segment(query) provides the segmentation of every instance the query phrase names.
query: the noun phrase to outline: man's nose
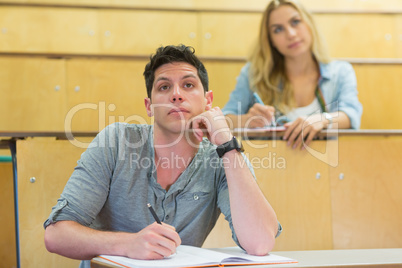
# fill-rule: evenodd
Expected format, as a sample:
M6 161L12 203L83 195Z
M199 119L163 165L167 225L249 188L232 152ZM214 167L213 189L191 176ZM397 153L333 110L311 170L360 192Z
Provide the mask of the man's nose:
M181 101L183 101L183 97L181 93L181 89L178 85L174 86L172 94L171 99L172 102Z

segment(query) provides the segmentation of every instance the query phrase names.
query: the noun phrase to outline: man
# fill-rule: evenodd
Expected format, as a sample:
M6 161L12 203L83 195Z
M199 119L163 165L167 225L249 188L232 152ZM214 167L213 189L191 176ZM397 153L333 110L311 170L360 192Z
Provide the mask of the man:
M80 159L60 198L45 223L45 243L48 250L70 258L88 260L99 254L118 255L141 259L159 259L172 255L180 244L201 246L222 211L229 222L235 242L250 254L263 255L273 249L275 237L280 231L275 213L261 192L249 167L237 141L232 135L220 109L212 106L213 93L208 90L208 77L204 66L195 55L192 48L182 45L160 47L147 65L144 72L148 96L145 100L147 114L154 117L154 125L116 124L110 125L100 132ZM163 223L157 225L147 207L150 202ZM89 261L81 262L81 267L89 267Z

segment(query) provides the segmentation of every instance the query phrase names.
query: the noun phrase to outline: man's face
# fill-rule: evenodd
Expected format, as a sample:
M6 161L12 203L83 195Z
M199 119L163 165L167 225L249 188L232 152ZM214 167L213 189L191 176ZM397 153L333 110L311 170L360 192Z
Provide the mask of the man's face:
M154 116L154 125L162 130L165 130L176 133L180 133L187 128L188 122L193 117L198 115L211 108L212 102L212 92L208 92L204 94L204 89L195 67L190 64L183 62L175 62L162 65L155 72L155 78L151 94L151 99L145 98L145 104L148 116Z

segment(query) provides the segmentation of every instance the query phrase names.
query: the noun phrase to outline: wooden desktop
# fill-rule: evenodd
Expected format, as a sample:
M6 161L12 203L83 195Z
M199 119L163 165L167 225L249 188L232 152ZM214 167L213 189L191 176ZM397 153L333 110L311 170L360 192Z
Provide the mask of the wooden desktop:
M372 268L376 267L381 268L383 267L390 268L402 267L402 248L396 248L394 249L368 249L328 250L293 251L280 251L272 252L273 254L294 259L298 261L298 263L284 264L260 265L254 265L242 266L245 267L253 267L257 268L270 267L294 267L315 268L319 267L332 268L344 267L342 268ZM125 267L107 261L98 257L91 260L91 268L118 268Z

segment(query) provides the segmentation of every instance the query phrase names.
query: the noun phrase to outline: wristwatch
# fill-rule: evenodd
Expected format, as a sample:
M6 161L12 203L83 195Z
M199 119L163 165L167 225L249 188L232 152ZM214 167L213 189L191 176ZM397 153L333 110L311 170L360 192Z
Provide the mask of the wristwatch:
M323 114L325 119L329 121L328 122L327 129L331 129L332 128L333 118L331 114L324 112Z
M223 155L228 152L233 150L237 150L239 152L243 152L244 150L244 149L241 142L234 136L233 136L232 140L218 146L217 146L216 150L219 157L222 158Z

